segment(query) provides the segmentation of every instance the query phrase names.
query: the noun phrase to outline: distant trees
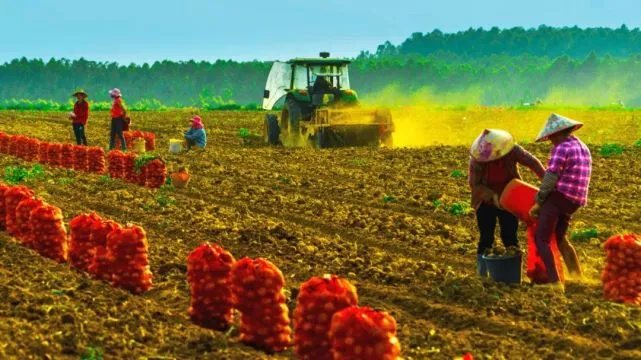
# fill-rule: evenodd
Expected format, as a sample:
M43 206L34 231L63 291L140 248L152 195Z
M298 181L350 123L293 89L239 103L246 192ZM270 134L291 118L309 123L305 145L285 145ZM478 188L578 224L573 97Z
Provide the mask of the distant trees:
M621 100L630 106L641 106L641 82L636 80L641 74L641 31L623 26L617 29L599 28L585 29L541 26L535 29L470 29L449 35L438 30L427 33L415 33L398 46L386 41L373 53L365 51L355 58L351 70L352 86L366 100L393 87L399 98L407 98L411 94L430 94L433 101L479 103L489 105L507 104L512 105L541 99L545 102L584 105L607 105ZM21 58L0 65L0 108L38 107L43 108L68 107L71 94L76 87L86 88L92 101L109 101L107 90L113 87L121 88L128 103L142 109L169 106L195 106L209 109L255 107L261 102L262 91L271 66L270 62L240 62L220 60L214 62L194 61L175 62L166 60L142 65L121 65L111 62L59 59L42 60Z

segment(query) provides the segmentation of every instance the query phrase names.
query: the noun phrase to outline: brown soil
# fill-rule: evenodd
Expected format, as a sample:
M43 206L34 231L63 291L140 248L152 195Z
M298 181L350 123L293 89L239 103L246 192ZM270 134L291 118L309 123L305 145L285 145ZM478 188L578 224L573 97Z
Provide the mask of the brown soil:
M583 282L568 282L565 296L541 287L501 285L478 279L474 274L477 231L473 214L455 216L446 210L451 204L468 202L469 192L465 178L451 177L452 170L466 171L467 154L464 147L437 147L409 150L336 149L332 150L284 149L243 145L236 132L242 127L261 132L262 113L216 112L202 115L210 138L206 153L167 154L169 138L179 138L191 114L184 112L134 113L135 129L156 132L159 151L173 170L187 164L193 179L187 189L152 190L102 177L46 167L47 179L27 182L40 197L64 210L66 222L79 213L95 210L104 217L140 224L148 231L154 289L137 297L42 258L6 236L0 237L0 298L0 338L0 359L78 359L91 348L100 349L106 359L283 359L294 358L291 352L269 356L238 343L235 327L227 334L202 329L190 323L186 313L190 303L185 264L186 255L203 241L217 242L238 257L267 257L284 271L292 300L299 285L311 276L333 273L350 279L357 287L362 304L390 311L398 321L399 335L405 359L450 359L470 351L478 359L512 359L641 358L641 308L605 302L598 278L603 265L603 243L608 233L631 231L641 233L641 204L637 201L641 185L640 149L629 148L621 157L602 158L594 146L594 173L590 206L578 212L572 230L595 228L601 233L598 239L575 243L589 279ZM71 143L71 129L63 113L4 113L0 113L0 131ZM88 133L89 144L107 145L108 122L106 113L93 113ZM0 166L30 166L17 159L1 155ZM545 162L548 148L544 145L527 147ZM168 198L176 199L175 205L159 206ZM395 201L384 202L385 195L394 197Z

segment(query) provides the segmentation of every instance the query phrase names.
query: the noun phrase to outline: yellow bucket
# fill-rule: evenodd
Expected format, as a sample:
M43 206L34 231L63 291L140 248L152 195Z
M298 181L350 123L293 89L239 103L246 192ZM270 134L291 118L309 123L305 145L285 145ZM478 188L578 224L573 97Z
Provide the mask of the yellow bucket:
M183 141L178 139L170 139L170 146L169 151L172 153L180 153L182 150L182 145Z
M134 149L134 151L137 153L144 153L146 150L145 144L145 140L142 138L138 138L133 141Z

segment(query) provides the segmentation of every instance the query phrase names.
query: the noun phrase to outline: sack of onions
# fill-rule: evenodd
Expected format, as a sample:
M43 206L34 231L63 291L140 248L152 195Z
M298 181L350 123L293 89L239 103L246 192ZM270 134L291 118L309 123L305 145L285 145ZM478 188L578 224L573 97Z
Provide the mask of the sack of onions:
M203 244L192 251L187 260L187 276L190 287L191 303L188 313L192 321L199 326L219 331L226 330L231 325L233 318L233 310L234 300L231 287L231 269L236 260L229 252L217 245Z
M165 162L160 159L154 159L146 164L143 168L144 175L146 180L146 186L153 188L159 188L165 184L167 175L167 170Z
M74 168L74 145L67 143L65 143L61 145L61 165L63 168L70 169Z
M129 226L131 227L115 229L107 236L107 251L111 261L112 279L112 285L129 291L135 294L139 294L150 289L152 285L152 274L150 270L148 258L148 245L145 231L140 226Z
M329 337L329 332L332 318L335 313L348 307L358 305L358 298L355 287L346 280L333 275L326 275L322 278L313 277L301 286L297 299L297 304L294 313L294 335L295 352L300 360L333 360Z
M81 145L75 145L73 148L73 169L77 171L81 171L88 172L88 147Z
M385 312L379 312L367 307L352 306L336 313L332 319L329 335L333 354L335 360L393 360L400 359L400 344L396 336L396 322L392 316Z
M66 230L64 226L62 213L60 209L54 206L45 204L34 209L31 213L30 219L32 226L32 230L35 237L33 244L34 249L43 256L61 263L66 262L67 258L68 243Z
M62 165L62 144L56 143L50 143L48 147L47 159L50 166L58 167Z
M16 208L16 224L18 228L19 238L23 246L30 248L32 248L37 234L33 231L33 227L31 221L31 212L35 209L45 204L43 201L34 197L29 197L20 201Z
M261 258L254 259L244 258L234 264L232 271L232 291L236 300L235 308L241 312L240 341L271 353L283 351L291 344L291 332L289 314L283 287L285 283L282 273L273 263Z
M109 152L107 157L108 165L108 172L111 177L115 179L120 179L124 178L125 174L124 153L119 150L113 150Z
M98 223L98 224L102 223L102 219L94 212L90 214L81 214L70 221L69 225L70 229L69 254L69 259L72 266L83 271L88 271L94 256L96 246L93 243L91 237L93 227Z
M87 155L88 157L87 162L88 166L87 168L87 172L99 174L103 174L105 171L105 150L100 147L89 147L87 150Z
M30 198L35 195L30 189L24 186L11 186L5 191L4 195L6 216L5 218L6 228L9 234L17 238L20 238L20 229L17 223L16 213L16 209L19 203L25 199Z

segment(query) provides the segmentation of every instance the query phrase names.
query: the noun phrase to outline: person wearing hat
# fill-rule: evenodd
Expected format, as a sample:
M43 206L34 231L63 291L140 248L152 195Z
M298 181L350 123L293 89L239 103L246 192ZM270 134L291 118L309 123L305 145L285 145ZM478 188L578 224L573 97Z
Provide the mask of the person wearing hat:
M487 276L487 270L485 262L482 257L487 250L492 248L497 220L500 226L500 236L505 247L514 246L518 244L517 238L518 220L514 215L502 209L499 203L500 195L511 180L521 178L518 169L518 164L525 166L534 172L539 178L543 177L545 170L541 162L535 157L520 146L516 144L511 134L503 130L491 129L485 129L474 142L470 151L469 176L468 180L472 193L472 205L476 211L477 223L480 235L477 251L477 273L483 277Z
M199 116L194 116L191 120L192 127L184 133L185 145L186 150L190 150L192 146L194 146L201 150L205 148L207 143L207 137L205 129L201 119Z
M109 93L113 101L111 112L112 121L111 124L110 143L109 148L111 151L115 146L115 142L116 136L120 139L121 147L122 151L126 151L127 148L125 139L123 133L125 126L127 112L123 101L121 91L117 88L113 88Z
M74 105L74 109L70 116L72 123L73 131L76 139L77 145L87 145L87 141L85 133L85 128L88 120L89 112L89 103L85 100L88 96L84 90L78 89L72 96L76 98L77 100Z
M559 284L559 277L550 246L550 238L554 232L556 236L558 247L570 274L581 277L582 272L576 251L566 237L572 215L580 208L587 204L588 191L592 169L592 161L591 154L587 146L572 133L582 127L582 123L557 114L552 114L543 129L537 137L536 142L550 141L553 145L549 162L542 184L536 197L536 202L530 211L530 216L539 219L535 237L538 250L547 270L550 283Z

